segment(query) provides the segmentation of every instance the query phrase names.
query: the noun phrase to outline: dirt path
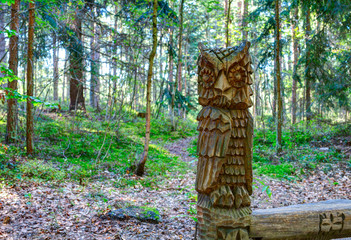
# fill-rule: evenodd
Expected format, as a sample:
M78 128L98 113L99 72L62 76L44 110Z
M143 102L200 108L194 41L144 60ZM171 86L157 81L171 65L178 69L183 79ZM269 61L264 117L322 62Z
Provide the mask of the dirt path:
M189 147L192 141L193 141L197 138L195 137L191 137L187 138L181 139L171 143L165 145L165 148L172 154L178 156L184 161L188 162L195 163L194 161L197 161L197 158L190 156L188 150L187 150Z

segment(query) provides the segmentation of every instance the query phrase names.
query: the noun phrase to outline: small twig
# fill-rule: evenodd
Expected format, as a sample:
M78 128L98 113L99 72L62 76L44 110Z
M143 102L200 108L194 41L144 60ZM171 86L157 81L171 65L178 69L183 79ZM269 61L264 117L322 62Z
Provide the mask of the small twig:
M197 236L198 226L198 222L196 222L195 230L194 239L195 240L197 240Z

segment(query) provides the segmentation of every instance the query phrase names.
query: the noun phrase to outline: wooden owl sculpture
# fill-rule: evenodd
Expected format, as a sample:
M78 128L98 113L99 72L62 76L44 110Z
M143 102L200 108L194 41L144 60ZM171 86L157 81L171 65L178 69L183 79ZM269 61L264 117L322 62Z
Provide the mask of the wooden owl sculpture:
M201 54L198 60L198 85L199 103L204 107L197 116L199 133L197 150L199 157L197 168L196 187L198 194L198 210L199 232L200 239L224 239L228 240L249 239L248 232L251 211L250 206L250 196L252 192L252 151L253 119L248 109L252 104L250 97L253 93L250 86L252 82L251 75L253 71L251 67L251 58L248 51L251 43L245 42L239 46L226 48L207 49L199 43Z

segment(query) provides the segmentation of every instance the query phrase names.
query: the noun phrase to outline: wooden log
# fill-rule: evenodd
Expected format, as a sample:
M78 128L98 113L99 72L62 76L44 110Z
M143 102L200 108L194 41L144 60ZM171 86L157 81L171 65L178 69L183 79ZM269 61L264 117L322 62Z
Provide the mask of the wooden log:
M302 240L323 239L327 240L345 237L351 237L351 200L329 200L323 202L295 205L272 209L255 210L252 214L252 219L250 229L250 237L254 240L270 240L287 239Z

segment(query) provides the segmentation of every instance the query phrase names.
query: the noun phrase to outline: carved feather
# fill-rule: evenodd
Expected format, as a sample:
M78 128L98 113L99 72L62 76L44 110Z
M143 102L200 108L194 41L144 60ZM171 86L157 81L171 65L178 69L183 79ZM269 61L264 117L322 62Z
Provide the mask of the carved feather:
M226 161L225 157L229 146L229 142L231 134L230 127L230 123L228 120L228 116L223 115L219 110L209 107L205 107L198 115L197 119L199 120L198 131L199 129L198 147L197 151L199 156L198 170L196 182L196 190L203 193L209 193L218 183L218 177L222 168L222 166ZM212 127L216 126L216 128Z

